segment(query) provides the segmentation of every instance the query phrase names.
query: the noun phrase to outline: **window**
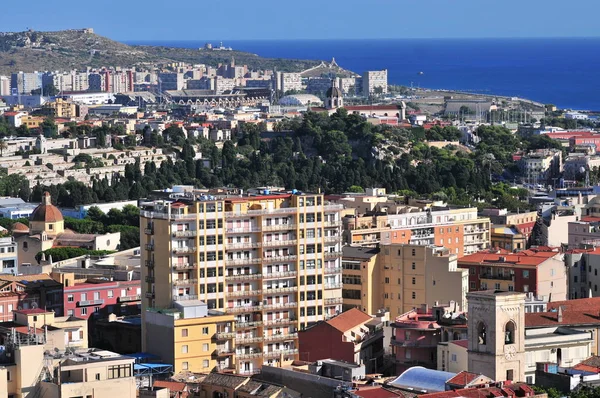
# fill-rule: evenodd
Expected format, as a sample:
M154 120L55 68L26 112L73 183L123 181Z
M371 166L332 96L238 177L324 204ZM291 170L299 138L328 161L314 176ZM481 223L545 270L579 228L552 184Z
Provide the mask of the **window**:
M412 285L416 285L416 278L414 277L412 277Z
M405 352L405 358L407 359L411 359L412 355L411 351L410 349L406 349Z
M188 337L188 329L186 328L184 329L182 329L181 332L181 336L184 337Z
M475 267L470 267L469 272L471 275L474 275L476 271Z
M551 269L551 273L550 271L551 276L554 276L555 274L555 269Z
M132 366L130 365L117 365L113 366L109 366L108 369L108 379L124 378L133 376L132 375L131 370Z
M10 381L11 381L11 372L9 371L7 371L7 380Z
M407 330L405 332L405 340L410 340L411 336L411 331Z
M188 370L189 366L188 362L182 362L182 369L184 370Z
M87 294L85 293L81 293L81 301L86 301L87 299Z
M95 375L95 380L100 380L100 375L101 374L97 373Z
M113 298L114 296L113 290L109 290L107 293L107 297L109 298Z
M524 285L523 288L523 292L529 292L529 287L528 285Z
M529 277L529 271L527 270L523 270L523 278L528 279Z
M180 348L182 348L181 352L184 354L187 354L188 352L188 345L182 345L182 347Z
M397 280L397 284L400 285L401 285L401 278L398 278Z
M451 354L451 361L453 362L457 362L457 355L455 354Z
M87 308L81 308L81 315L87 315Z
M68 300L66 301L70 302L73 302L74 300L74 296L73 294L69 294L67 298Z
M412 292L412 298L413 300L416 299L416 292Z
M204 335L208 335L209 333L209 327L203 327L202 330L202 334Z
M412 262L411 267L412 270L415 270L416 268L416 263L414 262Z
M474 290L476 289L476 285L475 282L470 282L470 290Z
M67 316L74 316L74 310L70 309L67 311Z
M412 250L411 253L412 251L412 256L416 256L416 249L412 249Z
M204 343L202 347L203 352L208 352L209 350L209 345L208 343Z
M388 284L390 283L390 281L389 277L385 277L385 283Z
M208 368L209 366L209 360L203 360L203 368Z
M516 327L514 322L510 321L505 325L505 344L514 344L515 333L515 329Z
M482 345L486 345L487 338L486 331L486 326L483 322L479 322L477 327L478 339L478 344Z

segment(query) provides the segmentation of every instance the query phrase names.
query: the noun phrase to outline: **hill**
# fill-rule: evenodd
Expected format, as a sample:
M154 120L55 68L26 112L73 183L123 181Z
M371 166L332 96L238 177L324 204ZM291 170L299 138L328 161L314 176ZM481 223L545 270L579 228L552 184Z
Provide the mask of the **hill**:
M263 58L255 54L237 51L215 51L204 49L194 49L148 46L130 46L96 34L90 29L74 29L65 31L43 32L32 31L0 33L0 73L5 75L17 71L49 71L77 69L81 70L87 67L117 66L128 67L169 63L174 61L200 64L215 65L219 63L229 62L233 56L237 64L246 64L252 69L276 69L280 71L300 71L320 65L320 61L308 60L296 60Z

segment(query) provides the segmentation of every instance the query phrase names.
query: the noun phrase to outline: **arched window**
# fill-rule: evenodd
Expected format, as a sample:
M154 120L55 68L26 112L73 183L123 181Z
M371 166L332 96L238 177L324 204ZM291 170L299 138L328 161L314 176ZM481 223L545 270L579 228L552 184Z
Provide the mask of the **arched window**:
M505 344L514 344L515 338L515 331L516 327L514 322L513 321L509 321L505 326Z
M478 339L478 344L482 345L486 345L487 337L487 332L485 323L481 322L479 322L477 327Z

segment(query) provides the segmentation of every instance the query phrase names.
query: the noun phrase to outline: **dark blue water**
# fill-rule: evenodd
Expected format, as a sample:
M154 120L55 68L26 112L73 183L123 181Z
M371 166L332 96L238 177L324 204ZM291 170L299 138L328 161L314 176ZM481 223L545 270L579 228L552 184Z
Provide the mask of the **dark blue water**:
M389 84L421 86L427 88L461 90L527 98L545 103L553 103L564 108L600 110L600 75L598 71L600 60L600 38L550 38L546 39L427 39L353 40L251 41L226 41L224 45L265 57L330 60L333 56L340 66L358 73L368 70L388 69ZM148 44L192 48L202 47L206 41L165 41L139 42L128 42L128 44Z

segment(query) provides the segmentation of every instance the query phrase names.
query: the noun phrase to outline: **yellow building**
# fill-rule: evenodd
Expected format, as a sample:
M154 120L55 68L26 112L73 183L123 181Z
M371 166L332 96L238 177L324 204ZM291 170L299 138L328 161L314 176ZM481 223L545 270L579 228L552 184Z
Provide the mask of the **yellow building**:
M344 309L362 306L361 310L374 314L383 309L389 311L392 316L400 315L423 304L433 305L454 301L464 307L466 294L468 290L468 272L457 267L457 256L444 247L413 245L391 244L381 246L379 253L365 252L357 253L357 248L345 247L343 261L343 287Z
M518 227L511 225L493 225L491 229L491 247L510 251L519 250L525 250L527 245L527 237L522 233Z
M58 98L52 102L45 103L43 107L46 112L51 116L58 118L63 118L70 119L78 117L77 107L78 107L75 103L66 101L62 98Z
M340 205L329 205L320 194L302 194L262 190L259 194L243 196L208 196L199 193L194 200L188 199L173 202L157 201L145 204L141 216L142 237L143 317L142 337L144 350L161 355L149 332L156 313L176 308L178 313L190 300L196 307L206 304L209 313L226 314L230 317L209 317L211 340L218 341L218 327L235 334L235 347L225 345L225 349L216 348L208 366L214 369L230 368L241 374L253 374L264 364L280 366L289 364L298 357L297 331L342 312ZM176 337L165 336L162 345L174 345L172 360L178 371L187 361L188 371L205 372L206 357L191 358L178 349ZM204 328L208 319L186 314L177 322L184 322L188 328L197 325Z

